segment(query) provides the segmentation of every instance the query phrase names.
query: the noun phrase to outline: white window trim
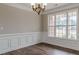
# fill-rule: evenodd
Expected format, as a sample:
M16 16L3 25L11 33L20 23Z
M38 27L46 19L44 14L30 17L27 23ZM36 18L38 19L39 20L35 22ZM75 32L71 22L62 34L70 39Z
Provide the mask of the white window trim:
M79 13L78 15L79 11L79 8L71 8L73 9L68 9L62 12L62 11L52 14L49 14L48 17L51 16L51 15L55 16L55 23L56 23L56 15L59 14L66 13L67 17L67 24L66 28L67 26L66 31L67 32L66 35L67 38L63 38L62 36L62 38L58 37L56 37L56 26L53 27L55 27L54 30L54 37L53 38L63 39L72 40L77 40L78 38L78 21L79 17L78 19ZM68 36L68 12L72 11L70 12L74 11L76 10L77 14L77 18L76 31L76 35L77 39L69 39ZM49 27L48 25L47 29ZM49 19L50 18L48 18L48 19ZM50 35L50 37L51 37L51 36ZM56 25L56 24L55 24L55 25Z

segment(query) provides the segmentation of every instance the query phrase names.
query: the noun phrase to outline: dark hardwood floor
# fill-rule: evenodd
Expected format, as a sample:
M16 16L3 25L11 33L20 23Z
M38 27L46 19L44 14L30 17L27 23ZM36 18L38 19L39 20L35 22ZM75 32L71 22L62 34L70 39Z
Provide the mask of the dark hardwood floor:
M38 44L28 47L23 48L13 51L2 54L3 55L79 55L79 51L77 51L70 49L65 48L53 45L45 44L46 43L41 43L39 44Z

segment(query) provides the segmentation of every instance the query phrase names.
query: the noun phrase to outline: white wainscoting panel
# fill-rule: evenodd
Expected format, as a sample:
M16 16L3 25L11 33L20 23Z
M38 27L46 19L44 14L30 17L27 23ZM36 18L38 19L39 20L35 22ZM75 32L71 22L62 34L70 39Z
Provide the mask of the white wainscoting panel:
M2 53L8 51L10 49L10 46L9 46L9 39L7 39L5 38L5 39L0 39L0 53ZM6 40L5 39L6 39Z
M19 39L17 37L13 37L11 38L10 39L10 49L15 49L19 48Z
M40 32L31 32L29 33L24 33L10 34L6 34L0 35L0 54L11 51L21 48L30 46L41 42L40 38L41 36Z

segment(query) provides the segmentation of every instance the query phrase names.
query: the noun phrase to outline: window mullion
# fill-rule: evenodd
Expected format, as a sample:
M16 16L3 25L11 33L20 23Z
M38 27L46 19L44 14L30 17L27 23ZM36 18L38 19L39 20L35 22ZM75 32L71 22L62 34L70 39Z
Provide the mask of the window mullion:
M54 16L55 18L53 19L55 19L54 23L55 21L54 25L55 23L54 30L54 35L56 38L56 15Z
M66 37L68 40L68 12L66 12L67 17L66 15L67 18L66 23L67 24L66 27Z

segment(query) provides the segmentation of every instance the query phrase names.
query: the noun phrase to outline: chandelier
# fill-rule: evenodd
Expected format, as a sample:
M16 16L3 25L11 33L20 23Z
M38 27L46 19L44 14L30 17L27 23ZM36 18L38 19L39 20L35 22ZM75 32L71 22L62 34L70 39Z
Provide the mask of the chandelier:
M43 12L44 12L46 7L46 3L34 3L30 4L32 5L33 12L34 11L38 13L38 15Z

